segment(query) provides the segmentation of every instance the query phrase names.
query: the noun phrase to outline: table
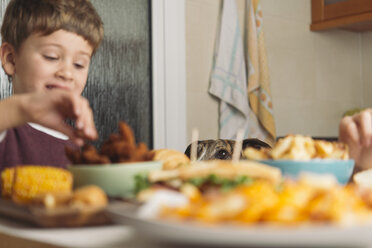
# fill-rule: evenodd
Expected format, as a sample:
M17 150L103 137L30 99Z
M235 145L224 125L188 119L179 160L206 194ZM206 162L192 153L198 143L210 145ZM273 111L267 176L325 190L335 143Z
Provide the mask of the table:
M12 220L1 217L0 220L0 247L15 248L25 247L30 248L44 248L67 247L82 248L86 247L99 248L115 248L122 247L135 248L160 247L152 242L138 237L138 234L130 227L122 225L112 225L92 227L76 228L39 228L16 222Z
M83 248L118 248L122 247L129 248L182 248L191 247L184 245L175 245L155 242L144 237L129 226L123 225L112 225L78 228L40 228L17 222L13 220L0 217L0 247L3 248L58 248L66 247ZM372 243L371 245L364 248L372 248Z

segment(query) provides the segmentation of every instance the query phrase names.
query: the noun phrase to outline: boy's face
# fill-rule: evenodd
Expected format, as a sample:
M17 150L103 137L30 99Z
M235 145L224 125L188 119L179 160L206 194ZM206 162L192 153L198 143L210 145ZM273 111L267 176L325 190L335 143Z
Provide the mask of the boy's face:
M36 92L46 91L55 88L67 90L74 93L81 94L85 86L87 80L90 61L93 49L84 38L74 33L62 30L58 30L47 36L42 36L39 34L33 34L26 39L22 44L19 50L14 56L14 69L11 73L7 72L12 78L13 88L14 94Z

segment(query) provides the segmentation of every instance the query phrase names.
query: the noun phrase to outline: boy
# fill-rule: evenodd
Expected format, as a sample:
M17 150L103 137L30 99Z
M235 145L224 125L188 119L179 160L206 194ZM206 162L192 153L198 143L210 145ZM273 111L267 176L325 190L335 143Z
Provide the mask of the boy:
M349 145L349 149L350 157L355 160L356 167L356 171L368 169L372 168L372 109L367 109L352 116L347 116L342 119L339 126L339 140Z
M82 145L84 139L94 139L98 136L94 124L92 112L86 99L80 96L86 84L90 60L103 38L103 24L92 4L87 0L11 0L6 9L1 30L2 41L1 50L1 60L3 69L10 79L13 87L13 95L5 100L0 101L0 171L7 167L25 164L50 165L64 168L69 162L65 156L64 147L73 143ZM76 124L76 129L66 124L65 119L74 119Z

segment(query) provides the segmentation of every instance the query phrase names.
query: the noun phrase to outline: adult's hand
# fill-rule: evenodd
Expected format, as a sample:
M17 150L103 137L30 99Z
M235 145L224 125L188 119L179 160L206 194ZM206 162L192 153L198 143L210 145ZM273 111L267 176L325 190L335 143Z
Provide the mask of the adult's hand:
M351 158L354 159L357 166L361 167L361 169L366 169L372 167L372 109L367 109L352 116L347 116L342 119L339 126L339 140L347 144L349 148L349 153Z

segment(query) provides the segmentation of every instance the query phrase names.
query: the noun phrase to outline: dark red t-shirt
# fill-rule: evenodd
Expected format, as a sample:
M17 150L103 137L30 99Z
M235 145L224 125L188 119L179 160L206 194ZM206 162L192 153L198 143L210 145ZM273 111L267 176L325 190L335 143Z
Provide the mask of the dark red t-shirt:
M0 143L0 171L6 168L13 167L19 165L48 165L56 167L65 168L70 163L64 151L66 145L76 148L76 145L70 141L57 138L34 128L27 124L13 129L7 130L4 138Z

